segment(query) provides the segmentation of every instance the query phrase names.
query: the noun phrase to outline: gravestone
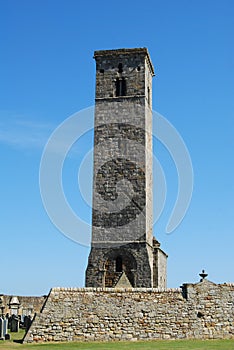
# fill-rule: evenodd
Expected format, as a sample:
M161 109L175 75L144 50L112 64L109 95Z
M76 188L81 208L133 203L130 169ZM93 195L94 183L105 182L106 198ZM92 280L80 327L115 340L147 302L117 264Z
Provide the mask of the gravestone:
M26 330L26 332L29 328L32 322L30 314L29 316L25 316L24 319L24 327Z
M9 306L11 314L12 315L18 315L18 312L20 304L19 300L17 296L14 296L10 299Z
M11 321L11 332L18 332L19 330L19 320L17 316L15 315L13 315Z
M10 315L8 313L6 316L8 320L8 327L9 331L11 328L11 324L12 316L8 316Z
M3 333L4 339L6 337L8 330L8 319L4 318L3 321Z
M4 340L4 336L3 332L4 326L4 321L0 316L0 340Z

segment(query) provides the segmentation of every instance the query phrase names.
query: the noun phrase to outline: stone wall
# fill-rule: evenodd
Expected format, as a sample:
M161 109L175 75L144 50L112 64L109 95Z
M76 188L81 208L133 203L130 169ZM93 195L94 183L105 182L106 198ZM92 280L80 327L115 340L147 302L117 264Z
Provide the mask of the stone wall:
M34 313L39 313L45 301L46 297L47 296L36 297L38 296L17 296L17 298L19 302L18 314L21 315L34 315ZM10 303L13 297L14 296L8 295L1 295L2 306L3 305L5 306L4 311L5 314L11 314L11 312Z
M233 312L234 292L234 284L222 284L218 285L206 280L196 284L185 284L179 289L169 289L162 291L155 289L112 289L90 288L77 289L67 288L53 288L50 293L41 313L34 318L32 325L25 337L24 342L67 341L140 340L193 338L209 339L218 338L234 338L234 316Z

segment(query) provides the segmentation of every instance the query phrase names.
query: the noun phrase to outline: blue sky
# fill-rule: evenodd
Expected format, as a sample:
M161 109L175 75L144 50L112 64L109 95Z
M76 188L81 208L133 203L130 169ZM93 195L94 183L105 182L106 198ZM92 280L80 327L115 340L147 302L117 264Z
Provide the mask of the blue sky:
M55 228L46 213L41 200L39 184L39 167L43 148L52 131L70 115L94 104L95 68L93 50L129 47L148 47L156 72L153 84L153 108L169 120L183 137L191 157L194 170L194 190L190 207L181 225L170 236L164 232L176 197L177 180L175 167L166 150L159 144L153 147L166 175L168 191L165 209L155 228L155 234L168 254L168 287L177 287L185 282L196 282L201 269L205 268L209 274L209 279L218 283L234 281L233 266L234 225L233 220L234 196L233 132L234 88L234 56L233 47L234 25L234 5L232 0L185 1L181 0L149 1L145 4L137 1L120 1L113 3L105 0L96 2L70 0L66 1L44 0L0 0L0 38L1 42L0 71L1 82L0 107L1 206L0 215L1 274L0 293L31 295L46 294L52 286L83 286L89 248L81 246L68 239ZM90 221L90 209L77 196L77 170L82 159L79 149L66 162L64 172L64 187L69 203L75 211ZM92 142L91 135L84 142Z

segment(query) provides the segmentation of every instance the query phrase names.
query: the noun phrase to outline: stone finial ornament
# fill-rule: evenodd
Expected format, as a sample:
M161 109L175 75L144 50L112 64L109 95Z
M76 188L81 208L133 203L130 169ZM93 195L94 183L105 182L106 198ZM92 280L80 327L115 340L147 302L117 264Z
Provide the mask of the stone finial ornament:
M204 281L205 279L208 275L205 271L204 268L201 273L198 275L201 277L200 282Z

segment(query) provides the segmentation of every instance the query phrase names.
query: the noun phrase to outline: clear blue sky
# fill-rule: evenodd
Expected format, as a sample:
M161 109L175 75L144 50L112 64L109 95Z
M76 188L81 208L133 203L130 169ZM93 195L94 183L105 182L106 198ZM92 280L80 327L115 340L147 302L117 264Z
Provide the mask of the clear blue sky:
M39 180L39 167L43 148L51 132L70 115L94 104L95 68L93 57L93 50L129 47L148 47L156 72L153 88L153 108L169 120L183 137L192 159L194 171L194 190L191 205L181 225L172 234L167 235L164 230L175 199L177 182L175 170L165 150L160 146L155 150L168 179L168 195L165 209L154 231L168 255L168 287L177 287L185 282L196 282L201 269L205 268L209 274L209 279L217 283L234 281L233 266L234 222L234 164L233 159L234 135L234 62L233 42L234 32L234 4L232 0L161 1L153 0L144 3L139 1L111 1L0 0L0 37L1 43L0 66L0 144L1 174L0 191L1 197L0 220L1 248L0 293L26 295L46 294L52 286L83 286L89 248L81 246L68 239L55 228L46 214L40 197ZM90 219L90 210L76 201L77 171L80 159L73 156L69 160L64 180L64 187L73 209Z

